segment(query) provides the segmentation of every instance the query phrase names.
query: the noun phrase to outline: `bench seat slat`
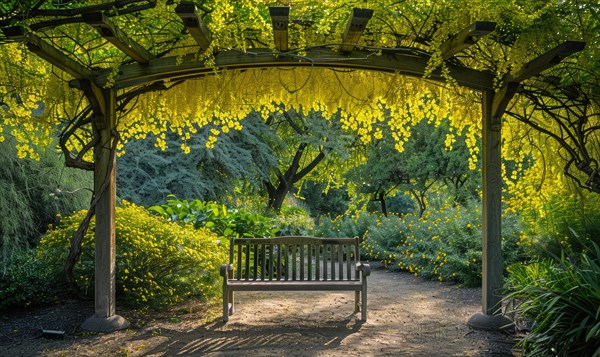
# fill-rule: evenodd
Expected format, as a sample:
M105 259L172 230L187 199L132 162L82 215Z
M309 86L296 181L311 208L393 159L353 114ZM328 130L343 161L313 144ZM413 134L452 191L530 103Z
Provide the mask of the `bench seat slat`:
M329 281L325 284L318 281L280 281L248 281L250 282L236 280L228 283L229 288L236 291L309 291L313 290L318 291L360 291L362 287L362 282L353 280L349 281Z

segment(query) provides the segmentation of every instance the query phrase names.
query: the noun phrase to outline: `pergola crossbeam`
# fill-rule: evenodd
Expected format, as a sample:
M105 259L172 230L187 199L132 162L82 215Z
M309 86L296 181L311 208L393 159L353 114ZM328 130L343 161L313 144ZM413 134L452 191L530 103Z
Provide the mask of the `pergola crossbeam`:
M136 61L144 64L149 62L154 56L140 44L131 39L121 30L102 12L95 12L83 14L84 21L96 29L101 35L103 37L124 53Z
M510 77L509 82L520 82L538 74L545 70L558 64L565 58L577 52L582 51L585 47L586 42L572 41L566 41L549 51L530 61L523 66L520 70Z
M458 53L473 45L482 37L495 30L496 22L477 21L455 35L446 40L441 46L442 59L446 60L452 57Z
M501 123L500 123L502 115L503 115L508 105L516 93L519 87L519 83L515 82L509 82L496 92L493 98L491 109L491 128L495 130L499 130Z
M274 36L275 48L279 51L283 52L288 50L288 35L289 13L289 7L269 7L270 15L272 21L273 31Z
M371 18L373 14L373 10L369 9L354 8L352 11L352 15L348 22L346 29L343 36L342 43L340 47L340 51L343 52L348 53L352 51L359 40L361 36L365 29L368 22Z
M75 78L82 79L91 77L91 70L69 57L59 50L33 33L25 31L22 27L16 27L4 28L2 30L5 36L10 39L15 41L24 42L27 46L29 50L56 67L64 71Z
M210 45L212 37L199 15L197 6L193 3L183 2L176 6L175 11L182 20L184 25L190 34L195 40L202 51L206 51Z
M166 79L183 79L212 74L216 71L236 69L294 67L329 67L397 73L422 78L427 68L427 61L429 57L416 56L414 52L385 51L379 56L370 56L371 52L367 51L354 51L355 59L349 59L347 55L325 48L306 49L306 55L301 57L289 55L283 55L279 52L267 49L251 49L246 52L236 51L224 51L215 55L214 62L215 67L207 66L202 62L198 61L196 54L191 54L181 57L171 57L155 58L147 66L134 63L122 65L119 69L116 77L111 77L111 70L101 70L94 79L96 85L101 88L105 86L110 79L114 80L116 89L120 89ZM447 64L447 69L458 84L477 90L492 89L494 77L492 73ZM442 82L446 80L439 68L430 74L429 79Z

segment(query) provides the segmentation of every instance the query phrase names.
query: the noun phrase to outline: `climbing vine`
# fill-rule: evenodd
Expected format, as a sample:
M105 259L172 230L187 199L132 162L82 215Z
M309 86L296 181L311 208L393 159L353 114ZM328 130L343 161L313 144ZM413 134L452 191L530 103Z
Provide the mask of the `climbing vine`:
M208 123L215 125L207 144L209 148L216 143L220 134L243 129L240 122L251 110L262 112L265 119L280 103L299 111L321 111L326 118L339 111L344 129L354 131L364 144L383 135L377 125L385 121L396 141L396 149L401 151L415 122L425 117L435 122L447 118L453 127L445 142L451 148L454 135L465 133L471 153L470 166L474 169L479 149L477 143L481 130L480 94L471 90L460 89L448 70L447 65L463 66L494 74L496 88L501 88L506 75L517 72L527 62L566 40L587 41L586 50L551 71L524 84L505 114L503 155L522 164L525 157L534 157L534 162L518 180L507 175L508 189L521 202L530 201L540 193L542 183L559 182L543 189L558 190L573 179L588 190L597 191L599 146L598 141L599 114L597 80L600 70L598 5L592 1L554 2L538 1L522 2L503 0L453 0L402 2L387 0L299 1L195 0L199 15L212 37L206 51L199 51L193 38L188 35L174 9L180 1L163 0L95 1L13 1L4 2L0 8L0 29L18 25L31 30L86 68L106 68L109 72L107 86L114 86L119 74L119 66L132 61L79 18L91 10L102 11L131 38L157 57L173 56L182 63L190 53L208 66L215 65L215 56L222 51L238 51L250 54L257 48L275 48L268 6L290 6L289 41L291 50L282 55L311 61L306 52L315 48L338 49L353 7L373 9L373 14L357 46L372 56L380 56L385 49L404 50L429 59L424 81L400 74L312 67L235 70L218 72L196 79L184 81L173 80L155 84L153 88L135 86L118 90L118 129L121 133L120 151L125 142L146 137L150 132L156 136L158 147L165 148L167 131L176 132L183 140L182 151L190 152L185 140ZM37 158L36 147L46 147L58 130L63 134L61 145L74 161L91 163L90 144L94 137L89 118L89 104L79 91L69 87L70 76L32 54L25 45L0 36L0 142L7 134L16 137L19 156ZM441 46L450 37L475 21L495 21L496 31L447 61L441 57ZM440 67L446 83L432 82L426 78ZM553 109L559 99L572 110L566 116ZM563 136L566 127L574 129L576 140ZM577 97L563 95L565 88L576 89ZM365 54L348 54L348 62ZM545 98L554 98L555 103L539 102ZM584 131L585 135L577 138L577 130Z

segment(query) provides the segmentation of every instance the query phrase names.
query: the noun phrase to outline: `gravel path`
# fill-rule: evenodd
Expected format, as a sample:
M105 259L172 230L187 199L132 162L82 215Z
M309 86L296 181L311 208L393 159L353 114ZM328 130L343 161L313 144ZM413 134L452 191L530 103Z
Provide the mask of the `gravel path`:
M140 315L133 311L118 311L133 324L131 329L108 334L98 334L80 331L79 324L93 313L93 304L89 302L70 301L62 305L5 314L0 318L0 356L277 356L511 356L515 336L497 333L488 333L472 330L465 323L470 315L480 310L481 290L477 288L459 288L455 285L426 281L408 274L374 269L369 281L369 298L368 321L361 324L358 314L353 314L354 292L273 292L266 293L244 292L236 293L236 312L227 324L220 322L220 306L192 303L153 315ZM54 329L66 331L65 338L54 340L41 336L41 329Z

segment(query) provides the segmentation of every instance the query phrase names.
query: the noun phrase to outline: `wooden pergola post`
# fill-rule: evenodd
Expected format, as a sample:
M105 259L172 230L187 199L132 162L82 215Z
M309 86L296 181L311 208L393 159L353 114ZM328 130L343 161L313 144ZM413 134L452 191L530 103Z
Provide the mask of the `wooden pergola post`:
M469 319L468 324L476 328L492 330L496 330L512 326L513 322L501 313L503 281L502 283L503 265L501 248L502 184L501 155L501 117L494 116L493 109L495 94L494 90L483 90L482 95L482 168L483 188L482 207L482 311L474 315Z
M483 209L482 274L482 312L474 315L468 320L468 325L479 329L496 330L514 326L512 321L502 314L503 270L503 263L501 247L502 238L501 229L502 208L501 131L502 117L507 107L519 88L521 82L538 74L545 70L554 66L573 53L581 51L585 46L584 42L567 41L528 62L516 73L505 75L502 87L497 90L486 89L482 90L482 140Z
M97 89L94 93L101 109L102 113L96 113L96 119L93 124L99 137L94 147L94 160L95 164L94 177L94 189L95 197L99 197L96 207L95 252L95 314L82 324L82 329L107 332L126 328L130 325L124 318L116 314L115 292L116 284L116 256L115 223L116 177L115 133L116 125L116 115L115 111L116 101L115 89L109 89L101 90Z

